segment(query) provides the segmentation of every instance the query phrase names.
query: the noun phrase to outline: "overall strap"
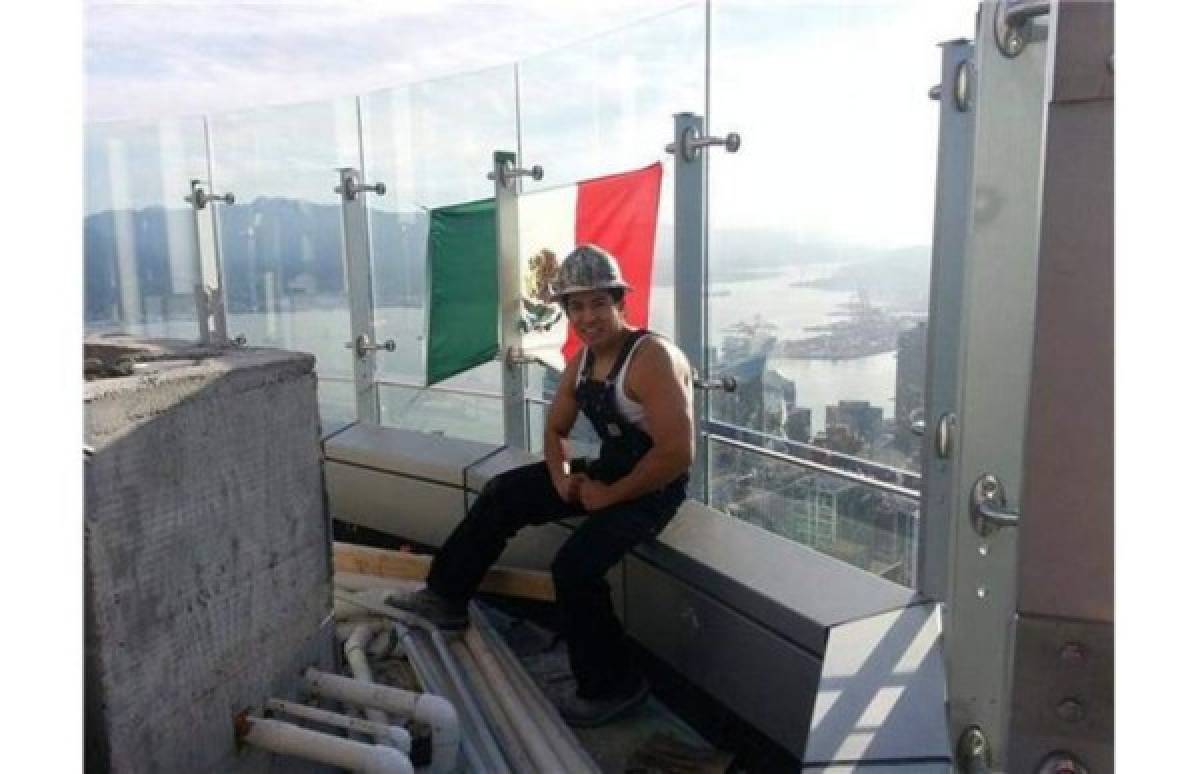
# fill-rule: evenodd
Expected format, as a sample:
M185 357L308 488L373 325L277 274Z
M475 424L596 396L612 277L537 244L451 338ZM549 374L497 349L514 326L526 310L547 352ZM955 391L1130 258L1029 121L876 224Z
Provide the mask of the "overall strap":
M606 385L611 385L615 383L616 379L629 358L632 351L637 342L650 332L645 329L636 329L628 336L621 349L618 356L604 381Z

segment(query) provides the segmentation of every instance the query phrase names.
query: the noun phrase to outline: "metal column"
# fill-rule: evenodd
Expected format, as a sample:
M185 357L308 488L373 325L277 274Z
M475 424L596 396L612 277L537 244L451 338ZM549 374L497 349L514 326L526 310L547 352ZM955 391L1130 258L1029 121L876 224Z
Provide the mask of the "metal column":
M378 388L375 379L375 357L378 350L395 351L395 343L390 339L382 344L374 343L373 299L371 282L369 221L366 200L359 194L371 192L381 196L387 192L384 183L362 184L359 170L349 167L339 168L339 183L334 191L341 195L343 223L343 255L349 295L351 319L351 341L346 345L352 352L355 392L356 414L359 421L366 424L379 424Z
M230 205L235 203L234 195L230 193L215 195L205 191L203 180L193 178L190 182L190 193L184 198L192 207L193 234L196 251L196 279L194 290L199 341L204 345L225 346L228 342L225 306L219 256L219 241L218 224L215 203L220 202Z
M951 506L953 449L958 429L958 378L963 286L963 264L967 241L975 115L974 106L973 45L964 39L942 44L942 76L929 96L939 99L939 135L936 198L932 255L924 410L925 420L917 561L917 587L927 598L946 602L949 553L959 523Z
M704 135L704 117L685 112L674 115L674 144L674 167L675 201L674 224L675 340L701 379L708 379L707 345L707 305L706 301L707 269L705 196L706 154L682 152L686 137L699 137ZM703 428L709 417L709 402L706 390L696 390L694 394L695 459L692 467L691 496L703 502L709 502L709 463L707 436Z
M965 262L959 383L960 435L952 466L951 512L957 523L949 549L944 629L951 733L963 752L975 748L970 765L1006 770L1012 666L1012 630L1016 601L1017 534L1012 506L1020 501L1023 488L1025 425L1030 387L1041 205L1041 177L1044 154L1046 52L1044 19L1021 24L1028 33L1018 42L1004 25L1008 2L982 4L976 55L978 92L970 225Z
M519 259L518 237L517 178L524 171L516 169L517 158L515 152L497 151L493 155L493 171L489 176L494 180L496 207L496 241L498 265L499 321L498 341L502 358L502 386L504 443L511 448L529 449L527 410L524 388L524 363L519 356L520 340L518 327L521 291L521 265Z

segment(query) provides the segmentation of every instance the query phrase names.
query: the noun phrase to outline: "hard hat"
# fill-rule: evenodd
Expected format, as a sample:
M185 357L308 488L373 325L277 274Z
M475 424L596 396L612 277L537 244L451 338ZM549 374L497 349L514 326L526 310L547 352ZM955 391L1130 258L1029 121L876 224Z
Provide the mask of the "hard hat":
M568 254L559 268L553 287L553 300L558 301L571 294L598 290L617 289L627 290L631 288L623 279L620 267L615 258L606 250L593 244L585 244L577 247Z

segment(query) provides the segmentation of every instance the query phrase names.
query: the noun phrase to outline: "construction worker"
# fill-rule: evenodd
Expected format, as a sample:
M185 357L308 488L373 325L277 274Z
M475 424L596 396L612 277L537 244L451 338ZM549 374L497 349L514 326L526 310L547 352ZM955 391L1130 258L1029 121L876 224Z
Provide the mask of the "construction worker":
M390 598L389 603L417 614L448 630L466 627L466 603L509 540L520 528L571 516L587 514L552 560L552 575L575 688L554 699L566 723L579 727L597 726L640 704L649 695L649 686L634 664L620 623L614 613L605 573L637 544L659 534L685 499L689 468L694 457L691 370L685 356L664 337L629 326L624 315L624 296L630 290L613 255L595 245L582 245L568 254L557 274L553 293L585 347L567 364L545 424L545 461L510 470L492 479L434 559L424 590ZM568 436L581 410L602 440L599 459L570 463Z

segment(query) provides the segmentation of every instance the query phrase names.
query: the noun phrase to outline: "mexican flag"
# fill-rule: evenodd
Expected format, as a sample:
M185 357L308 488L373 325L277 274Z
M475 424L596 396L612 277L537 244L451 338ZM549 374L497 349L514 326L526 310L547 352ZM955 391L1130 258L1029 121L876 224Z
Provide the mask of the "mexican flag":
M648 167L527 194L518 197L518 259L521 263L523 296L520 326L522 351L559 370L581 346L557 304L549 299L549 283L556 267L577 244L592 243L613 253L631 290L626 296L626 316L631 325L642 328L648 324L655 238L662 177L661 162ZM499 350L498 304L494 200L486 200L432 210L428 248L428 323L426 384L433 384L494 358Z

